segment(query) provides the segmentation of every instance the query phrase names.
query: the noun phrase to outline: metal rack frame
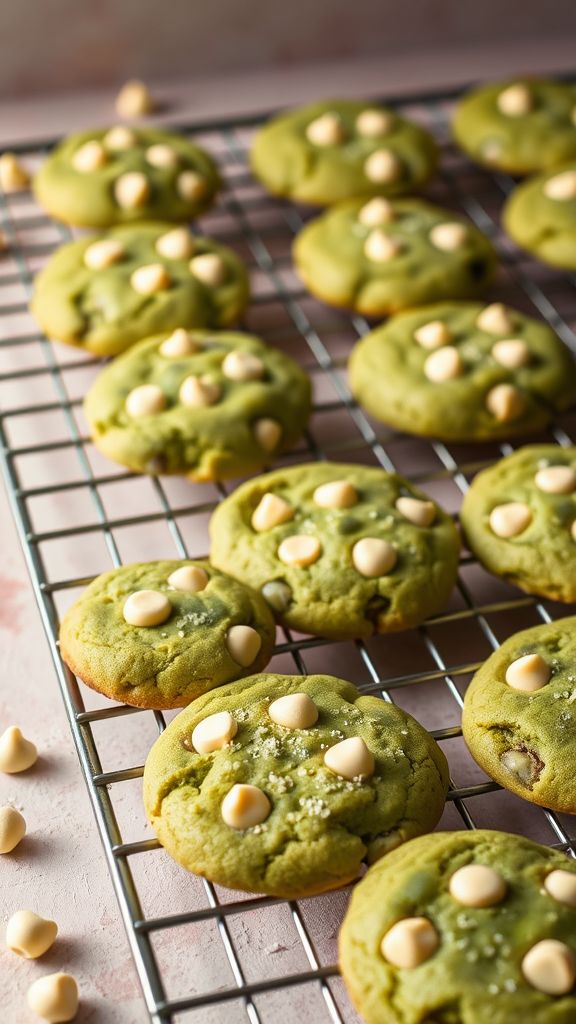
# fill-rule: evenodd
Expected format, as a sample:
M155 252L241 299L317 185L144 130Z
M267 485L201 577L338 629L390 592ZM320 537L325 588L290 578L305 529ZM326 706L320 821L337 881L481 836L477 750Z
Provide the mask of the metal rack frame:
M115 529L167 521L177 558L189 556L180 517L207 513L215 502L202 500L174 509L162 479L152 479L161 510L121 518L108 516L99 488L132 478L130 473L96 473L88 454L90 439L81 432L76 416L81 400L69 397L65 374L73 365L98 365L96 360L61 361L61 350L39 335L31 320L29 331L0 339L0 354L9 367L0 373L0 385L8 383L19 390L20 401L0 413L1 466L70 725L150 1019L155 1024L188 1018L186 1012L238 1001L251 1024L265 1024L267 1016L258 1006L258 995L284 988L288 1006L293 986L319 986L327 1021L340 1024L355 1019L353 1011L334 992L335 963L322 963L297 900L288 905L308 966L306 971L248 981L228 923L232 916L282 902L265 897L222 901L215 886L204 881L206 908L148 918L143 913L140 895L131 867L131 859L157 849L156 840L124 841L109 791L119 784L141 777L142 765L104 772L93 724L134 715L153 715L159 732L165 727L163 714L114 705L87 710L86 693L59 658L57 594L88 583L91 574L56 580L46 566L41 547L48 541L72 536L103 537L111 566L122 564ZM344 332L351 343L370 328L364 318L329 312L311 301L291 275L288 255L274 252L280 234L286 243L303 224L303 214L296 206L273 199L252 184L246 162L249 133L262 122L261 116L179 127L186 135L218 142L218 154L227 184L220 203L228 227L209 232L229 244L243 246L254 269L265 285L253 308L274 314L262 333L273 345L292 335L304 342L309 372L327 381L336 398L318 403L315 413L345 417L352 437L323 444L312 431L290 460L349 455L395 470L394 445L403 436L371 422L350 396L343 374L343 359L332 354L329 335ZM576 338L569 324L571 295L576 319L576 291L564 274L544 274L535 262L519 254L501 234L494 211L513 184L506 176L473 169L448 141L448 115L453 92L386 100L432 128L443 146L444 162L433 198L456 205L493 239L500 252L507 284L576 350ZM461 683L480 663L476 660L452 663L435 640L433 626L457 626L472 618L491 649L499 646L492 616L529 608L537 621L548 621L563 610L514 592L502 598L500 591L479 603L463 571L475 562L465 553L458 585L458 605L416 630L432 664L429 670L384 677L380 656L368 642L353 643L368 679L360 688L392 700L405 689L426 682L443 681L457 712L462 708ZM159 931L208 920L215 922L235 983L230 987L169 999L150 937ZM29 197L0 195L0 227L9 238L11 271L0 274L0 316L25 315L27 302L2 302L3 289L16 285L29 295L33 277L29 262L49 254L55 244L22 240L50 225L62 242L71 237L67 228L57 227L38 209L28 210ZM424 487L451 480L463 494L474 471L513 449L507 444L468 448L417 440L415 452L432 451L433 469L399 470ZM29 503L44 495L57 496L81 487L91 496L92 518L65 530L35 530ZM76 453L77 478L52 485L29 487L21 479L19 460L26 455L49 456L64 449ZM45 441L41 435L27 445L11 444L11 424L20 416L32 420L35 415L61 410L68 432L62 439ZM499 788L488 781L451 789L449 798L463 827L475 826L474 800ZM327 642L316 638L295 638L285 631L276 652L292 659L294 672L306 672L309 653ZM542 814L553 845L576 856L576 839L563 818L545 809ZM567 415L545 436L561 445L573 443L574 422ZM21 364L22 347L38 344L42 361L30 366ZM44 155L52 140L12 148L33 157ZM461 735L457 725L432 730L441 744ZM25 383L32 379L41 384L41 398L30 400ZM230 489L220 485L220 497Z

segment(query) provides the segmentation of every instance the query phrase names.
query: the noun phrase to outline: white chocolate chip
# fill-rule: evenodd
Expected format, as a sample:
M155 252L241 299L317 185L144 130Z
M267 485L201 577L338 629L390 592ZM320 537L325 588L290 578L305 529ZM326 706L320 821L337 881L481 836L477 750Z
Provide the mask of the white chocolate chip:
M514 324L509 312L505 305L501 303L494 303L485 307L481 312L476 320L476 324L478 328L487 333L495 335L502 334L508 334L512 331Z
M167 581L170 586L179 591L191 593L195 593L203 591L206 587L209 581L209 577L206 571L202 567L190 565L192 566L183 566L171 573Z
M349 780L361 778L367 778L373 775L375 770L375 762L373 756L362 737L350 737L330 747L324 755L324 763L331 772Z
M307 535L293 535L284 539L279 546L277 553L278 558L285 564L290 566L305 567L310 565L317 561L321 553L321 546L320 542L316 537Z
M256 826L267 819L271 811L271 804L265 793L258 787L247 784L234 784L226 795L221 805L221 812L223 820L228 826L237 830L244 830Z
M513 385L506 383L497 385L489 391L486 397L486 408L493 415L497 421L502 423L516 420L523 414L526 405L525 398L518 388Z
M284 612L288 607L292 599L292 591L288 584L280 580L272 580L264 584L261 589L261 593L266 601L273 609L279 613Z
M0 772L11 774L27 770L37 761L38 755L36 746L24 737L20 729L15 726L9 726L0 737Z
M370 232L364 244L364 254L371 260L375 262L387 262L393 259L403 251L403 245L400 240L392 238L383 231L379 229L375 229Z
M5 854L11 852L20 842L26 833L26 823L22 814L15 808L9 805L0 807L0 854Z
M218 402L221 395L221 390L218 384L206 375L199 377L194 375L190 375L184 379L179 390L179 399L182 404L191 408L202 408L210 406Z
M133 593L127 599L123 607L123 617L128 624L139 627L152 627L163 623L168 619L172 611L172 605L168 597L164 594L154 590L144 589Z
M270 492L266 492L262 497L258 505L253 512L251 520L251 525L256 532L264 532L289 521L295 516L294 508L282 498Z
M60 972L40 977L30 985L27 995L28 1006L32 1011L49 1024L63 1024L73 1020L77 1013L79 1002L78 986L74 978L70 975Z
M544 882L544 888L553 899L561 903L576 909L576 874L562 869L556 869L547 876Z
M395 549L388 541L378 538L367 537L357 541L352 550L352 559L355 569L363 576L369 578L379 577L388 573L393 569L397 561L397 554Z
M120 125L112 128L106 133L102 141L107 149L113 151L121 151L130 149L136 146L137 142L137 138L134 132L126 126Z
M454 379L462 375L464 368L463 362L457 349L451 346L443 346L430 354L427 358L424 364L424 372L427 378L433 382L442 382L448 380Z
M193 238L189 230L185 227L177 227L159 237L156 243L156 251L166 259L181 260L188 259L192 254L194 250L194 243Z
M124 84L117 96L116 101L116 111L121 117L128 118L137 118L146 115L152 111L154 106L151 94L145 83L139 80L130 80Z
M159 352L167 358L176 358L188 356L197 352L199 347L186 330L182 328L178 328L160 345Z
M157 168L164 169L174 168L178 163L179 157L177 152L170 146L163 144L155 144L146 149L146 159L149 164Z
M276 449L280 441L282 434L282 428L279 422L270 418L265 418L258 419L254 424L253 430L255 439L261 448L267 452L271 452Z
M555 200L563 201L576 199L576 171L569 170L561 173L549 179L544 186L543 190L546 196Z
M250 381L262 379L265 373L265 366L261 358L250 352L239 350L231 350L222 362L222 371L227 378L236 381Z
M431 957L439 946L439 937L433 925L428 919L422 917L404 918L394 924L384 936L381 943L381 952L385 959L394 966L401 969L413 969Z
M105 149L99 141L95 140L91 140L84 143L72 156L72 164L75 170L81 173L88 173L102 168L107 163L107 157Z
M180 173L177 180L177 191L181 199L188 201L192 201L200 199L206 193L206 181L199 173L189 170L185 170Z
M5 152L0 157L0 189L5 193L15 193L29 188L30 184L30 176L15 154L10 152Z
M531 355L529 347L523 339L504 339L496 342L492 348L491 353L496 362L508 369L517 369L525 366L531 361Z
M114 195L119 206L125 209L134 209L144 205L147 201L150 193L150 189L148 181L143 173L135 171L125 173L118 178L114 185Z
M220 749L229 744L238 732L238 723L228 711L222 711L210 715L198 723L192 733L191 740L193 748L200 754L208 754Z
M528 692L533 692L545 686L549 681L551 674L551 669L544 659L537 653L523 656L515 660L508 666L505 676L506 683L513 689Z
M386 149L378 149L368 156L364 164L364 173L369 180L376 183L391 183L396 181L401 177L403 168L400 160L396 154L390 150Z
M333 146L342 143L344 139L344 133L342 124L340 118L337 114L330 112L326 112L318 117L307 126L306 131L306 135L309 141L318 146Z
M415 339L423 348L431 350L440 348L448 344L452 338L451 332L446 323L442 321L437 320L426 323L416 330L414 334Z
M468 237L468 229L466 225L459 222L447 222L435 225L431 230L429 236L432 244L438 249L442 251L452 252L461 249L465 244Z
M84 254L84 264L91 269L96 270L107 268L120 260L124 254L124 248L118 240L112 238L108 239L104 238L89 245Z
M171 280L164 266L159 263L139 267L131 275L130 282L133 289L140 294L145 295L153 294L166 289L170 286Z
M535 475L535 483L538 489L546 493L557 494L568 494L573 492L576 488L576 473L572 467L564 465L558 465L541 468Z
M323 508L337 508L339 509L352 507L358 503L358 494L354 486L348 480L337 480L330 481L317 487L313 494L313 500L316 505Z
M318 720L318 708L314 701L305 693L295 693L284 695L271 703L268 710L269 716L274 723L288 729L306 729L312 727Z
M363 205L358 214L358 219L360 223L368 227L375 227L389 223L394 220L394 209L390 201L382 197L375 197L367 203Z
M576 960L572 951L566 944L554 939L545 939L535 944L526 954L521 963L522 972L527 982L537 990L551 996L560 996L569 993L572 989L576 980Z
M434 522L437 510L435 504L431 501L422 500L407 496L402 496L397 499L395 507L401 514L405 518L417 526L428 527Z
M219 254L215 253L205 253L192 258L190 262L190 271L194 277L209 286L215 287L220 285L226 280L227 274L227 267L225 262Z
M514 749L510 749L503 752L500 758L502 766L509 772L516 776L521 783L531 789L534 779L534 767L532 759L528 752Z
M126 398L125 405L126 410L129 416L133 418L139 418L158 414L166 408L166 398L160 387L152 384L139 385L131 391Z
M497 101L497 105L501 113L510 117L517 117L526 115L531 111L533 104L532 95L528 87L520 82L509 86L502 91L498 96Z
M496 506L490 512L489 521L490 527L493 533L500 538L509 539L522 533L530 524L532 520L532 514L530 509L526 504L519 502L512 502Z
M261 649L262 641L260 635L254 628L244 625L234 625L228 631L226 637L226 646L230 655L234 661L242 667L248 667L252 665Z
M366 138L373 138L385 135L392 129L394 122L394 115L387 111L375 108L370 108L361 112L356 119L356 129L359 135Z
M486 908L500 903L506 895L507 887L505 880L497 871L488 866L480 864L469 864L456 871L450 878L449 887L450 893L457 902L464 906L476 908Z
M6 946L13 952L27 959L35 959L41 956L54 944L58 931L58 926L54 921L45 919L31 911L24 910L13 913L8 921L6 931Z

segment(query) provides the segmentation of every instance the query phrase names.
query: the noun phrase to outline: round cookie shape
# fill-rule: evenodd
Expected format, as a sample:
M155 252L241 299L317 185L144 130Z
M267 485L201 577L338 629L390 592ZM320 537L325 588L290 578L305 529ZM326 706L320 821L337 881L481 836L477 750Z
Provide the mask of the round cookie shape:
M563 411L576 401L576 364L570 351L549 327L505 306L451 302L400 313L368 334L355 345L349 361L350 387L358 402L375 418L409 433L455 441L479 441L523 435L543 428L555 413Z
M305 464L256 477L240 486L216 508L210 523L212 564L259 589L284 624L299 631L334 638L351 638L411 628L444 607L454 586L460 541L451 518L404 479L378 468L325 462ZM267 530L259 530L261 504L270 501L268 494L280 499L292 509L291 517L271 517ZM325 485L338 482L353 487L357 499L353 505L340 506L335 488L332 507L325 504ZM426 510L425 522L415 520L414 508ZM402 504L406 496L422 504L417 506ZM430 521L430 504L435 517Z
M573 784L573 765L576 752L574 729L576 690L574 680L574 661L576 654L576 618L569 617L527 629L512 636L488 658L475 675L466 692L463 715L464 737L473 756L487 774L503 786L530 802L570 814L576 814L576 790Z
M576 580L572 569L576 548L576 448L553 445L531 445L519 449L478 474L464 497L460 517L468 545L487 570L530 593L567 603L576 602ZM574 470L571 485L566 470Z
M418 125L403 118L388 108L366 101L327 100L281 114L269 121L255 136L250 156L252 171L270 193L313 205L326 206L357 196L401 195L419 189L435 171L438 161L437 145L431 135Z
M476 227L453 213L419 199L402 199L386 201L386 220L380 224L369 223L383 214L372 214L374 199L368 204L360 198L340 204L308 223L296 237L293 250L296 271L312 294L330 305L350 309L370 317L387 315L403 309L449 298L472 298L480 294L492 278L496 263L496 254L490 242Z
M63 617L60 629L60 648L63 659L73 672L93 689L115 700L137 707L160 709L179 708L211 689L261 670L270 659L275 639L274 621L265 601L251 589L226 576L204 561L157 561L123 566L98 576ZM197 569L197 581L205 577L205 585L195 591L183 573L185 569ZM166 602L170 606L158 616L158 608Z
M516 175L529 174L553 167L576 156L576 91L572 85L541 79L517 79L512 81L492 83L473 89L458 102L453 119L453 133L460 147L477 163Z
M186 222L211 207L221 184L216 164L207 152L181 135L156 128L118 126L73 134L62 141L50 154L34 179L34 192L39 203L48 213L67 224L80 227L105 228L113 225L155 220Z
M447 761L435 741L409 714L377 697L361 696L352 684L327 675L289 676L265 673L221 688L199 699L177 716L151 749L144 770L144 799L147 815L162 845L175 860L194 873L226 887L294 899L335 888L355 879L363 862L371 862L410 838L434 827L442 812L448 786ZM372 757L372 772L349 778L327 767L326 755L341 743L362 742ZM238 725L232 740L208 752L198 752L193 741L201 722L228 713ZM278 724L269 712L277 702L293 695L306 696L318 712L312 725Z
M140 342L102 370L87 395L84 409L95 445L110 458L138 472L184 474L195 480L223 479L259 469L277 453L294 444L306 426L311 406L311 389L308 375L288 356L248 335L229 333L187 332L180 330L170 335L163 334ZM278 436L273 447L262 443L261 422L275 424ZM188 346L189 353L172 355Z
M377 862L355 888L339 936L340 965L351 999L367 1024L413 1024L417 1021L474 1024L506 1024L526 1020L534 1024L570 1024L576 1013L576 947L575 932L576 910L552 897L545 888L546 878L560 869L576 879L576 866L565 855L517 835L487 830L436 833L415 838ZM455 875L481 866L504 886L504 894L495 886L496 902L477 906L459 901L450 889ZM552 977L562 983L554 996L545 992ZM474 871L464 888L474 898ZM538 970L541 960L547 960L548 971Z
M157 223L117 227L102 235L86 237L61 246L51 257L36 279L31 309L46 336L102 356L118 355L138 341L161 332L185 328L223 328L237 320L249 300L249 281L245 266L232 250L207 238L194 236L187 227ZM197 260L214 259L221 270L220 278L211 280L198 274Z
M505 229L517 244L547 264L569 270L576 270L576 156L572 160L528 179L513 190L504 206L502 216Z

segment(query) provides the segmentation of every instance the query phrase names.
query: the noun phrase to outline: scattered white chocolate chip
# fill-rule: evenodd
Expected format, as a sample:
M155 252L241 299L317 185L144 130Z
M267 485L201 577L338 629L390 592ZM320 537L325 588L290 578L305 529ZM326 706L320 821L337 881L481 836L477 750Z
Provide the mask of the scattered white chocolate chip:
M128 624L139 627L150 627L158 625L166 621L172 612L172 604L166 595L157 591L146 589L135 592L128 597L123 607L123 617Z
M13 913L8 921L6 931L6 946L13 952L27 959L36 959L42 956L53 945L58 932L58 926L54 921L44 918L31 911L24 910Z
M329 770L338 775L349 780L373 776L375 769L375 762L373 756L362 737L349 737L330 747L324 755L324 763Z
M456 251L465 245L468 235L468 229L466 225L459 222L448 222L435 225L431 230L429 237L434 247L440 250L450 252Z
M314 121L310 122L306 129L306 135L309 141L318 146L332 146L340 144L344 139L344 133L342 123L338 115L331 112L327 112L317 117Z
M120 207L127 209L133 209L145 204L149 197L150 190L148 181L144 174L140 172L127 172L119 177L114 184L114 195Z
M358 218L359 222L368 227L376 227L391 222L394 218L394 210L392 204L386 199L382 197L375 197L362 206L358 214Z
M569 170L561 173L549 179L544 186L543 190L546 196L552 199L562 201L576 199L576 171Z
M432 524L436 516L436 505L431 501L418 499L408 496L402 496L397 499L395 506L398 511L409 521L418 526L427 527Z
M245 830L261 823L267 819L271 810L271 804L265 793L258 787L247 784L234 784L222 801L221 810L222 818L228 826L237 830Z
M137 143L137 138L135 133L129 128L121 124L110 129L103 138L103 143L108 150L115 151L121 151L133 148Z
M222 284L225 280L227 276L227 266L221 255L214 253L205 253L192 258L190 262L190 270L193 276L207 285L215 287Z
M271 703L268 710L269 716L274 723L289 729L308 729L318 721L318 708L314 701L305 693L300 693L287 694Z
M8 774L17 773L27 770L37 761L38 755L36 746L30 741L24 737L20 729L15 726L9 726L0 737L0 771Z
M496 362L508 369L517 369L527 365L531 359L530 349L524 340L520 339L504 339L496 342L492 348L491 353Z
M531 757L528 752L515 749L510 749L503 752L500 758L502 766L508 771L517 777L520 782L527 787L532 788L535 774L535 767Z
M205 194L206 188L206 181L199 173L189 170L185 170L178 175L177 184L177 191L180 197L186 201L191 201L199 199Z
M166 398L161 388L153 384L146 384L138 386L131 391L128 395L125 402L125 407L128 414L134 418L139 418L147 416L155 415L164 410L166 406Z
M88 246L84 253L84 264L91 269L96 270L108 267L119 261L124 256L124 247L117 239L108 239L104 238L95 242Z
M321 546L320 542L316 537L307 535L293 535L284 539L279 546L277 553L279 559L285 564L290 566L305 567L310 565L317 561L321 553Z
M544 888L553 899L561 903L576 909L576 874L562 869L556 869L549 874L544 881Z
M368 108L360 113L356 120L356 129L359 135L363 137L370 138L386 135L391 129L394 123L394 115L387 111L375 108Z
M16 848L26 833L26 823L22 814L15 808L10 805L0 806L0 854L5 854L10 852Z
M357 541L352 550L352 559L355 569L363 576L369 578L379 577L388 573L393 569L397 561L397 553L393 546L384 539L367 537Z
M524 956L521 966L522 972L527 982L534 988L548 995L555 996L564 995L571 991L576 980L576 960L572 951L565 943L554 939L544 939L533 946Z
M403 969L413 969L431 957L439 946L439 937L433 925L428 919L422 917L404 918L394 924L384 936L381 943L381 952L385 959L395 967Z
M480 864L469 864L456 871L450 878L449 887L450 894L460 904L468 907L479 908L489 907L500 903L506 895L507 887L505 880L497 871L488 866Z
M145 295L153 294L166 289L170 286L170 278L164 266L159 263L141 266L132 273L130 280L132 288L140 294Z
M463 362L457 349L451 346L443 346L430 354L426 359L424 366L424 372L427 378L433 382L442 382L448 380L454 379L462 375L464 368Z
M493 415L497 421L502 423L512 421L518 419L524 411L526 403L523 395L519 389L513 385L507 383L503 383L496 386L489 391L486 397L486 408Z
M364 244L364 254L371 260L375 262L387 262L399 255L403 248L402 242L398 239L392 238L383 231L379 229L375 229L370 232Z
M369 180L376 183L391 183L396 181L402 176L402 163L396 154L390 150L386 149L378 149L368 156L364 164L364 173Z
M222 371L227 378L236 381L250 381L262 379L265 372L265 367L262 359L250 352L239 350L231 350L222 362Z
M280 441L282 434L282 428L279 422L270 418L265 417L256 421L253 428L254 436L257 442L264 451L271 452L276 449Z
M117 96L116 101L116 111L121 117L128 118L136 118L141 117L151 112L154 106L151 94L148 88L144 82L140 80L130 80L124 84Z
M513 689L528 692L536 691L546 685L549 681L551 673L550 667L538 653L523 656L515 660L508 666L505 676L506 683Z
M576 472L572 467L564 465L558 465L541 468L535 475L535 483L538 489L546 493L557 494L568 494L573 492L576 488Z
M501 303L492 303L484 308L479 315L476 321L476 325L483 331L487 333L496 335L501 334L509 334L513 328L514 324L509 312L505 305Z
M280 580L273 580L266 583L262 586L261 591L264 598L271 607L276 611L280 613L285 611L288 607L292 599L292 591L288 584Z
M228 631L226 637L226 646L230 655L234 661L242 667L247 667L253 664L261 648L262 642L260 635L254 628L244 625L234 625Z
M196 593L204 590L209 582L209 578L208 574L202 567L190 565L181 567L170 574L167 581L170 586L177 590L192 593Z
M264 532L275 527L291 520L295 516L294 508L286 501L282 498L270 492L266 492L262 497L258 505L253 512L251 520L251 525L256 532Z
M358 500L358 494L354 486L348 480L337 480L330 481L317 487L313 494L313 500L316 505L323 508L349 508L357 504Z
M29 188L30 184L30 176L15 154L10 152L5 152L0 157L0 187L4 193L15 193Z
M179 390L179 398L181 403L186 406L192 408L198 408L211 406L219 400L221 393L219 385L206 375L199 377L194 375L190 375L184 379Z
M155 144L146 149L146 161L151 165L157 168L164 169L169 169L175 167L178 163L179 158L178 154L174 148L165 144Z
M227 711L222 711L210 715L198 723L192 732L191 743L198 754L208 754L220 749L229 744L238 732L238 724L234 717Z
M194 340L190 336L189 332L182 328L178 328L160 345L159 350L162 355L168 358L176 358L188 356L198 351L198 346Z
M192 254L194 250L194 243L193 238L189 230L185 227L177 227L159 237L156 243L156 249L158 253L167 259L179 260L188 259Z
M72 156L72 164L75 169L82 173L88 173L101 168L106 164L107 160L106 151L100 142L96 140L91 140L84 143Z
M447 324L439 320L431 321L423 325L415 331L414 338L423 348L432 350L440 348L448 344L451 340L452 336Z
M527 86L521 83L511 85L506 88L498 95L497 104L500 112L510 117L517 117L527 115L531 110L533 105L531 92Z
M530 524L532 520L532 514L530 509L525 503L517 502L510 502L501 505L495 506L490 513L489 522L492 532L497 536L506 539L514 537L522 533Z
M77 984L73 976L60 972L40 977L30 985L27 995L28 1007L48 1024L63 1024L73 1020L77 1013L79 1004L79 996Z

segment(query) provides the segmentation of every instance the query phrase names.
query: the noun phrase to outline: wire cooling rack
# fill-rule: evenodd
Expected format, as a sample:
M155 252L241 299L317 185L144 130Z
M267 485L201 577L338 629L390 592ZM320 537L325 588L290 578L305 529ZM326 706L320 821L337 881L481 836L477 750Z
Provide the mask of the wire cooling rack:
M95 574L126 561L206 555L209 513L232 486L193 485L181 480L137 477L105 461L92 446L82 417L81 400L99 365L97 360L42 338L27 310L33 276L54 249L71 235L48 219L26 193L0 197L1 226L11 246L0 261L0 420L3 471L70 724L144 996L143 1020L238 1024L357 1022L336 969L336 939L349 891L289 903L222 890L179 869L150 836L140 802L141 763L167 716L114 704L84 688L61 662L57 644L58 618ZM242 325L295 356L313 377L316 401L311 428L303 444L282 461L288 463L325 458L379 465L402 472L455 514L473 473L512 450L512 444L451 445L410 438L370 420L350 397L344 368L352 344L370 328L363 318L329 310L308 296L292 273L289 244L309 213L266 195L251 177L246 163L250 140L262 117L179 127L211 150L222 165L226 186L217 208L202 219L202 230L233 246L251 267L255 298ZM460 716L464 688L479 663L511 632L567 613L565 607L532 599L490 576L464 551L457 586L448 609L416 630L397 636L334 644L280 630L271 670L301 673L323 671L351 678L364 692L379 693L415 714L442 745L450 761L452 784L443 828L503 827L576 854L574 820L529 805L498 788L472 762L461 739ZM442 171L428 190L430 199L464 212L492 238L501 256L500 275L488 298L507 302L544 319L575 349L576 293L574 282L519 253L499 229L499 209L513 181L475 168L450 145L448 125L453 93L397 99L393 105L433 131L443 148ZM537 439L574 444L576 417L568 413ZM44 158L51 141L15 148L32 165Z

